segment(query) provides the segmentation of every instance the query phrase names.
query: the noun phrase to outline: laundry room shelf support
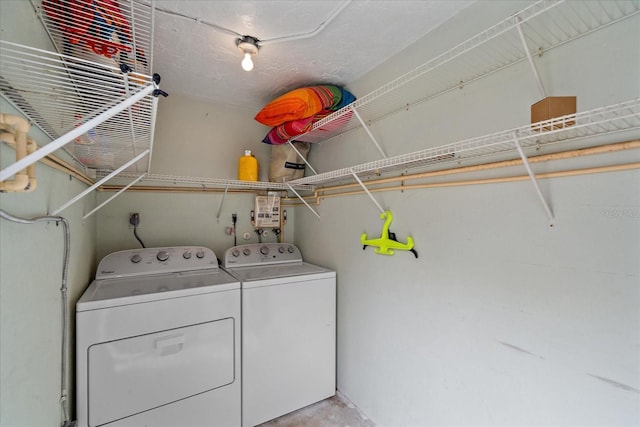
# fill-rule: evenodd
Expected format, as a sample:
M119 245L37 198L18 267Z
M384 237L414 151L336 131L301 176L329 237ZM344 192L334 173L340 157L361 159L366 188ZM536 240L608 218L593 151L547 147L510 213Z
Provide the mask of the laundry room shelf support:
M314 175L317 175L317 172L315 170L308 161L300 152L294 145L292 140L289 140L288 143L292 149L296 152L299 158L302 159L306 166L308 166Z
M518 23L516 27L521 41L523 46L524 51L535 78L542 97L543 98L547 97L546 92L536 68L535 64L532 57L522 29L522 20L519 16L517 19Z
M377 201L370 192L364 184L353 170L352 168L350 171L351 174L358 183L363 189L370 199L371 199L378 209L383 217L386 216L386 212Z
M83 216L83 220L87 218L110 202L132 186L139 182L145 175L146 177L146 173L140 176L133 181L131 182L121 189L115 194L89 212Z
M309 210L311 210L314 215L319 219L321 219L319 215L307 202L291 185L292 184L287 183L288 188L300 199Z
M550 208L548 203L543 195L535 175L530 166L528 159L521 146L516 132L513 132L513 138L514 144L521 158L538 196L543 205L549 219L549 227L555 227L555 222L553 213Z
M147 149L140 154L106 176L70 200L55 211L50 214L52 215L56 215L82 198L91 192L96 189L101 185L120 173L130 166L134 164L150 153L150 149Z
M225 198L228 192L229 188L229 183L228 181L225 187L225 190L222 196L218 210L216 216L216 221L219 222L220 217Z
M387 156L379 144L367 125L364 121L359 113L355 107L351 106L351 109L358 120L369 137L373 142L383 158L387 159Z

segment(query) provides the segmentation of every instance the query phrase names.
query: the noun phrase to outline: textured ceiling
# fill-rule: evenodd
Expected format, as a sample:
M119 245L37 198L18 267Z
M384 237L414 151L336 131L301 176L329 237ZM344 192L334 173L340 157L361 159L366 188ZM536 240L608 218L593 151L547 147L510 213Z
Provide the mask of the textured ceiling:
M473 1L386 1L382 0L322 1L174 1L156 0L153 70L162 76L161 87L171 94L200 98L221 104L241 107L257 111L272 98L294 88L310 84L329 83L345 86L377 66L450 18ZM263 42L259 52L254 59L255 67L250 73L243 70L240 65L243 56L234 43L237 37L234 33L254 36ZM316 30L320 30L317 34L307 37ZM289 41L278 41L281 37Z

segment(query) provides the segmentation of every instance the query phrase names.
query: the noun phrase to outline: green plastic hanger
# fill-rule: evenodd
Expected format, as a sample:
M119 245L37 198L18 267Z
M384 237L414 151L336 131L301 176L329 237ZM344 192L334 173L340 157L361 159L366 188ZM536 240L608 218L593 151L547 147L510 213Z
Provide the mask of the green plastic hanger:
M389 227L393 219L393 217L390 211L384 211L380 216L380 218L385 220L380 237L376 239L367 239L367 234L363 233L361 236L361 242L363 245L363 251L368 246L376 247L375 253L386 255L393 255L395 250L402 250L411 251L417 259L418 255L414 248L414 242L411 237L407 237L407 243L398 242L394 233L389 230Z

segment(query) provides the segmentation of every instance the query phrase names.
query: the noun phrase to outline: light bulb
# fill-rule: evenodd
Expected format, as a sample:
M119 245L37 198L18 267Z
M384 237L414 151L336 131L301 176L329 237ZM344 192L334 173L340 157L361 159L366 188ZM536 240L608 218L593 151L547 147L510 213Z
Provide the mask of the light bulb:
M253 69L254 65L251 57L251 53L247 52L246 52L243 59L241 63L242 68L246 71L250 71Z

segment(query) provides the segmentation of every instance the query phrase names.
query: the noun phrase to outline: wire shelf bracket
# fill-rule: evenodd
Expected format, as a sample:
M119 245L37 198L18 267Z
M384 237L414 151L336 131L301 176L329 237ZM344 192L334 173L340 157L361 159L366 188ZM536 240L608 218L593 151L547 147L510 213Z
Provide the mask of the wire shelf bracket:
M519 37L523 46L524 51L526 55L527 59L537 83L539 91L540 91L542 98L546 98L546 91L537 70L529 49L522 27L522 19L519 17L516 18L518 23L516 27L518 32Z
M535 175L531 168L529 161L520 144L519 139L515 131L513 134L513 141L516 148L523 162L523 164L530 178L536 192L541 202L548 217L549 221L549 227L552 228L555 226L555 221L553 213L550 207L541 190Z
M124 192L141 180L145 175L146 177L146 173L141 175L137 178L121 189L115 194L99 205L88 213L83 216L83 220L87 218L110 202Z
M134 164L150 153L150 149L147 149L114 171L109 174L105 177L98 181L88 188L51 213L54 216L84 197L91 192L107 181L116 176L130 166Z
M223 205L227 194L229 189L229 183L228 181L225 187L225 190L221 199L220 203L216 216L216 220L219 224L219 221Z
M353 106L349 107L356 117L369 137L375 145L378 150L382 156L382 157L386 159L387 157L386 153L385 153L367 125L363 119L362 118L357 109Z
M371 199L376 206L380 212L383 218L387 216L386 215L385 211L373 196L364 184L353 170L352 168L350 171L351 174L357 182L362 188L370 199Z
M293 187L291 184L287 183L288 188L294 193L315 216L320 220L320 216L308 203Z
M287 142L290 146L297 154L300 159L302 159L306 166L308 166L314 175L318 175L316 171L311 165L305 157L300 152L295 146L293 143L293 140L290 140Z

